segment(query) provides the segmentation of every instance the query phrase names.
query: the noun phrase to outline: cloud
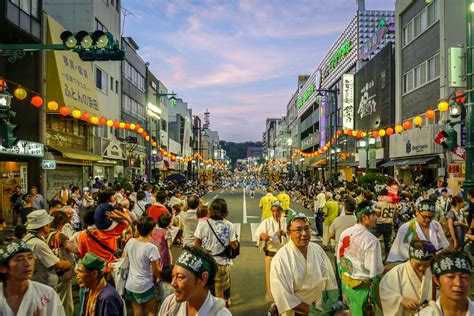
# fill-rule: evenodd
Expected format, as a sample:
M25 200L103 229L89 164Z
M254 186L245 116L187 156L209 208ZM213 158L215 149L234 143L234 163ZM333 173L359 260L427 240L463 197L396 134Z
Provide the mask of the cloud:
M177 0L172 1L162 0L123 0L123 5L134 10L139 18L127 17L125 34L134 37L141 47L140 53L145 61L150 62L152 70L169 89L176 91L189 105L195 114L202 114L207 107L212 114L211 124L225 140L260 140L266 117L285 115L287 104L295 90L298 75L312 73L336 38L355 14L356 6L354 0L297 0L287 1L241 0L237 1L203 0L199 1ZM367 0L367 8L381 9L394 8L393 0Z

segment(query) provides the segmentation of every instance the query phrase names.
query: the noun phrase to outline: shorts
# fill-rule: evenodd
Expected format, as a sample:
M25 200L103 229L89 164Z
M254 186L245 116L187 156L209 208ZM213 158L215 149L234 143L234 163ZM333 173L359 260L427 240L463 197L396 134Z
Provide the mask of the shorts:
M127 289L125 289L126 293L126 297L127 301L135 301L139 304L143 304L153 299L156 299L156 295L155 288L153 285L150 289L142 293L137 293L130 291Z

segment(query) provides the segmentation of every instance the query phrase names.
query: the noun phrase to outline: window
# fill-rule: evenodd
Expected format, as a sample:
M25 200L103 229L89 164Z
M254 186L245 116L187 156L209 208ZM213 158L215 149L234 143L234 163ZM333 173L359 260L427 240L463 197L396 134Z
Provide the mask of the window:
M119 91L119 84L117 79L115 82L115 92L118 93Z
M108 5L108 0L103 0L104 3L107 7Z
M408 93L438 78L440 69L439 68L439 54L436 55L424 61L406 73L403 77L403 94Z
M96 25L95 29L98 30L105 32L108 32L108 30L97 18L95 19Z
M110 80L110 90L113 91L114 89L114 79L111 75Z
M162 117L161 122L161 130L165 132L167 131L167 128L168 122L164 119Z
M411 20L403 27L402 38L402 46L406 46L413 40L424 32L435 23L439 20L440 16L440 0L433 0L433 2L425 7L422 11Z
M108 77L106 72L97 67L96 70L96 88L106 93L107 91L107 87Z

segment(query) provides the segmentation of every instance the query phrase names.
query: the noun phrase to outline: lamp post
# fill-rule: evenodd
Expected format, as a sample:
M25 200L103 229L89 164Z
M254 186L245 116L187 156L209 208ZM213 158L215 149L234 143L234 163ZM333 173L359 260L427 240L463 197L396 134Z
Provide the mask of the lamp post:
M466 43L467 51L466 57L467 61L466 66L467 82L466 93L467 97L466 110L466 122L467 134L465 150L466 148L466 164L465 179L463 187L464 189L464 194L467 194L468 190L474 188L474 176L473 172L474 166L473 167L474 159L474 126L473 81L473 65L472 61L473 57L473 43L472 22L474 7L474 2L471 0L466 0Z
M293 162L292 160L293 142L291 137L287 139L287 144L290 148L289 158L290 162L289 177L291 180L292 174L292 166Z

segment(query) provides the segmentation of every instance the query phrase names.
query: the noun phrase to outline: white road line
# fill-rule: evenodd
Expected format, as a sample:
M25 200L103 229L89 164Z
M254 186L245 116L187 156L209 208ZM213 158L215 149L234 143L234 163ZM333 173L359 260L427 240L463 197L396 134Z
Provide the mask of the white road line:
M243 193L243 224L247 224L247 214L246 197L246 191L244 186Z
M219 195L218 193L217 195L215 195L212 199L212 200L216 199Z
M261 216L247 216L247 218L261 218Z
M222 193L220 194L224 193L225 189L223 189L220 193Z
M238 241L240 242L241 238L241 223L233 223L234 231L236 232Z
M255 236L255 232L259 224L260 223L250 223L251 227L251 234L252 242L257 242L257 240Z

